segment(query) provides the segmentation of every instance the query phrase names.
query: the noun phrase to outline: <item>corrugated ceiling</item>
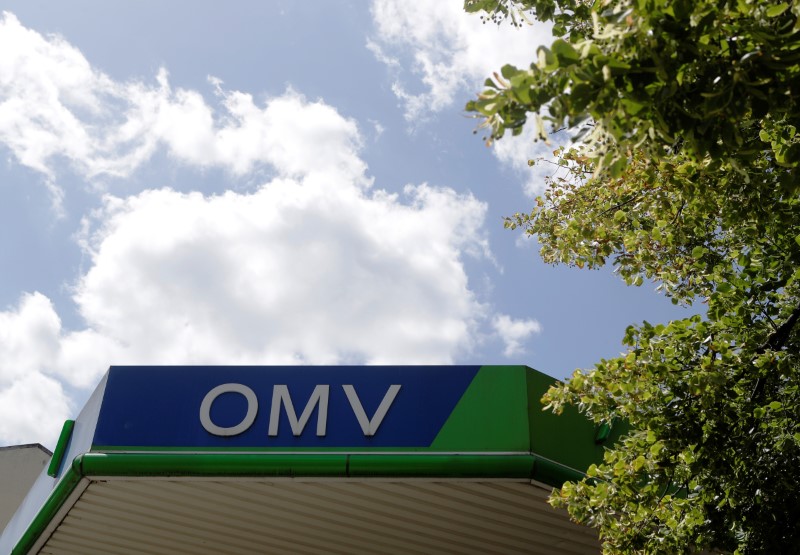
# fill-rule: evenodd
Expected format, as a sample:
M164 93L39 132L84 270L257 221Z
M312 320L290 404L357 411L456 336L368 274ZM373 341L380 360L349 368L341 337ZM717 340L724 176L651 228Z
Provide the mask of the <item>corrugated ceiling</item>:
M57 555L229 554L268 553L325 554L423 554L442 553L465 554L513 553L554 554L596 554L601 551L593 531L571 523L564 513L552 510L546 503L548 490L528 482L499 480L279 479L116 479L94 479L37 553Z

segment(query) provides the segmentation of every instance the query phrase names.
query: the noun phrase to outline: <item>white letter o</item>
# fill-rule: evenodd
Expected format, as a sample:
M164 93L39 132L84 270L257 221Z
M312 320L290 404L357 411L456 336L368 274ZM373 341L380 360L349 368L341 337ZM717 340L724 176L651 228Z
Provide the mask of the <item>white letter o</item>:
M229 383L220 385L214 388L206 395L201 404L199 414L201 423L205 430L214 435L221 436L234 436L242 433L248 429L253 423L256 417L258 408L258 403L255 393L248 387L244 385L235 383ZM248 406L246 415L240 423L231 427L222 427L218 426L212 422L210 415L211 406L218 396L229 392L238 393L244 396L247 401Z

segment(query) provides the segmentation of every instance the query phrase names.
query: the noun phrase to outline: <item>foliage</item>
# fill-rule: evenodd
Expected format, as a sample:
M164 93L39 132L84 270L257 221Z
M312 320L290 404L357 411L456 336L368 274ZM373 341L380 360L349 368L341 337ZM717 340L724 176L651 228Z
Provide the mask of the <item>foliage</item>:
M630 326L625 334L626 354L575 374L568 382L545 395L549 408L558 411L567 403L576 404L598 423L626 419L633 430L607 453L604 463L589 469L589 479L564 486L550 501L568 508L574 519L598 527L607 553L679 553L711 548L742 553L791 553L800 550L800 500L794 472L800 467L800 190L798 167L800 160L800 1L779 3L756 0L524 0L466 0L465 8L496 22L511 17L516 23L532 17L553 22L557 39L550 48L542 48L529 68L504 67L467 108L481 118L491 141L520 132L531 116L542 138L546 138L545 123L567 129L578 142L556 152L560 168L530 214L516 214L505 223L539 237L545 261L594 268L611 263L629 285L653 281L676 303L706 303L707 314L665 324Z

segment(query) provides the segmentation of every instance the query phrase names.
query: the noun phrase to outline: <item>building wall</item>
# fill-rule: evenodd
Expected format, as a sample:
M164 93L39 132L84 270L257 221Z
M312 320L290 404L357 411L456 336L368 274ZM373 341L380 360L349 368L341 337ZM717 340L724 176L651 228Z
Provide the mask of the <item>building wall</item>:
M0 530L3 530L23 500L36 479L50 460L52 454L47 449L38 444L0 447Z

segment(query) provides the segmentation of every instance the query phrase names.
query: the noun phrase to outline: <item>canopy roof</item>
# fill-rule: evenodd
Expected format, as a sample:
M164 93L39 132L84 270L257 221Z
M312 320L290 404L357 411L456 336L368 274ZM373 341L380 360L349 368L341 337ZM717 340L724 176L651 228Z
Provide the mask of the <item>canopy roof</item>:
M539 398L554 380L524 366L414 367L112 367L74 424L68 421L47 476L44 472L0 538L0 552L69 554L106 553L465 553L599 553L599 545L591 530L575 525L545 503L550 490L567 480L581 478L583 469L601 458L606 435L575 412L557 416L539 410Z

